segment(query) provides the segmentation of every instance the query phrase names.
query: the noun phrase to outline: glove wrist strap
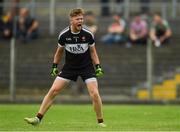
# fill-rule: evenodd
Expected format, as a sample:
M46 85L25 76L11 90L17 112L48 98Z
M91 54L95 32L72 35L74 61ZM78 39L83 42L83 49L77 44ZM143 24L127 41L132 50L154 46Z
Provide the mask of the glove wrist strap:
M101 68L101 65L99 64L97 64L95 65L96 69Z
M53 62L52 68L57 68L58 64L54 63Z

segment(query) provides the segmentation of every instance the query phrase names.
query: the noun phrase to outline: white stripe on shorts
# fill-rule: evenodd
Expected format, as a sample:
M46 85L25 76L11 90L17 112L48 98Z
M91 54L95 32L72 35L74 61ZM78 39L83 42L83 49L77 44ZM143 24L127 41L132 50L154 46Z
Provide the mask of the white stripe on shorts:
M85 80L85 83L94 82L92 81L96 81L98 80L94 77L90 78L89 78Z
M57 76L56 79L65 80L63 81L70 82L71 80L61 77Z

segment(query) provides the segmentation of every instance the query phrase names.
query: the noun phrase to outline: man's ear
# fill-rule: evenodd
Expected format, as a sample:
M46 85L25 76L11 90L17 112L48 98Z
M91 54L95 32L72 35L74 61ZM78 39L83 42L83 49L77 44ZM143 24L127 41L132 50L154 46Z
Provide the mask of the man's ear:
M70 17L69 16L70 24L72 24L73 19L74 18Z

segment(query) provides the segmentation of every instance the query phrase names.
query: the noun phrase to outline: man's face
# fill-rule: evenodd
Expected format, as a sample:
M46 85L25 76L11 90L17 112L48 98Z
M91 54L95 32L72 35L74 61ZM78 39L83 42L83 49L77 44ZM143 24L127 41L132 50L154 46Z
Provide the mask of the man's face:
M19 12L20 17L24 17L28 16L28 9L24 8L23 7L20 11L20 14Z
M86 21L93 21L94 20L94 16L92 15L86 15L85 18Z
M113 19L115 22L119 22L120 18L118 15L113 15Z
M71 24L74 29L74 30L79 31L82 29L82 25L84 20L83 15L80 14L80 15L75 16L70 18L70 20Z
M136 22L139 23L141 22L141 17L140 16L136 16L135 19Z
M161 24L162 20L160 16L156 15L155 15L153 19L155 23L160 24Z

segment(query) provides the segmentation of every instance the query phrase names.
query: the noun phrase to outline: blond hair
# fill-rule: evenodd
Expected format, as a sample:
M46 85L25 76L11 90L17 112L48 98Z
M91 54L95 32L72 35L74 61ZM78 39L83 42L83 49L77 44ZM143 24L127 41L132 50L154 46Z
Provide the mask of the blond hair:
M69 14L70 17L72 17L80 15L84 15L84 10L81 8L74 8L76 9L72 9Z

